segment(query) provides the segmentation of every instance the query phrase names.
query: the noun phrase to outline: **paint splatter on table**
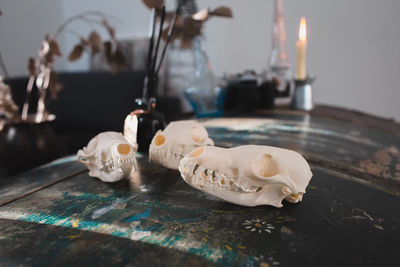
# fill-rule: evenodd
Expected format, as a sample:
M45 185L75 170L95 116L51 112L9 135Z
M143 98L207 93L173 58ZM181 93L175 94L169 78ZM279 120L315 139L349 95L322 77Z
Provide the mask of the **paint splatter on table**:
M397 261L397 250L400 245L400 212L398 208L400 203L400 135L360 123L299 113L272 113L265 117L247 119L235 118L214 119L202 121L217 145L226 147L251 143L280 146L296 150L305 156L311 163L314 175L301 204L285 203L282 209L266 206L248 208L227 203L195 190L184 183L178 172L169 170L150 164L146 155L138 154L138 172L130 178L114 184L106 184L97 179L89 177L87 171L72 156L21 175L0 181L0 264L23 265L113 264L122 265L169 265L228 266L232 265L253 266L308 266L395 265Z

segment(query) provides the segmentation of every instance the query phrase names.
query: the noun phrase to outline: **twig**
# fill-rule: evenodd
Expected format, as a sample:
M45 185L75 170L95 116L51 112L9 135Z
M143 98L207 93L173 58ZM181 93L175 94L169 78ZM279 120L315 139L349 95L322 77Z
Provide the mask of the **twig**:
M158 52L161 38L163 29L163 26L165 18L166 13L165 9L165 5L163 5L162 10L160 23L158 37L157 36L157 41L155 50L154 57L152 65L152 73L154 73L156 64L157 62Z
M155 73L155 70L157 61L159 46L160 44L163 27L166 13L165 9L165 5L163 5L161 13L161 19L159 28L159 32L157 37L157 41L155 49L154 54L152 61L153 61L151 68L151 74L148 82L150 82L148 90L148 94L150 98L153 94L153 93L157 78L157 73Z
M151 84L152 77L151 72L151 68L153 52L154 42L154 35L155 31L156 17L157 15L155 10L153 7L152 12L152 21L151 19L149 38L150 38L149 43L147 63L147 74L145 78L145 80L143 92L143 97L147 99L149 97L149 93L148 86L149 88L149 83Z
M178 4L178 6L171 22L167 37L166 43L163 49L161 56L160 61L157 68L156 73L157 77L161 67L162 63L166 53L168 45L172 36L173 32L176 22L176 20L179 14L180 10L180 4Z
M71 17L65 21L59 26L54 35L54 39L56 39L65 29L68 25L74 21L79 20L85 21L85 22L89 23L93 23L102 24L102 22L100 21L94 21L89 19L88 16L97 16L103 19L104 19L108 16L106 14L98 11L86 11Z
M34 84L35 78L35 76L31 75L30 74L27 87L27 91L24 104L23 106L22 115L22 120L26 120L28 115L29 105L31 92Z
M9 79L10 78L9 73L4 63L1 53L0 54L0 66L3 72L6 79Z

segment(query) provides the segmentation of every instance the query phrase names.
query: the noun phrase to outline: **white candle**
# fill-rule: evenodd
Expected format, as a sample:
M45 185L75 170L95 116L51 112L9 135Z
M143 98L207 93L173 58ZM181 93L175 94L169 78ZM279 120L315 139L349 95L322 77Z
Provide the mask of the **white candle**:
M299 39L297 42L297 79L300 80L305 80L307 76L306 69L306 58L307 38L306 21L305 17L301 17L299 29Z

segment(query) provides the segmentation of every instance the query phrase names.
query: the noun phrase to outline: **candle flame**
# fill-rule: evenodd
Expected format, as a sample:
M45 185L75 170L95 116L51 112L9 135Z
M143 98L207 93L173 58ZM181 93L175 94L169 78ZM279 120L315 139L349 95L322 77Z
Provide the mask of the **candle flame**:
M301 17L300 21L299 32L299 40L304 41L308 40L307 39L307 36L306 21L305 17Z

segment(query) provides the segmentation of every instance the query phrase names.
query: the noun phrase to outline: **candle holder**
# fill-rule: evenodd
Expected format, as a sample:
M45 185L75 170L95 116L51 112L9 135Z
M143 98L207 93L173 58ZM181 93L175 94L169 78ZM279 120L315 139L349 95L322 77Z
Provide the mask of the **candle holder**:
M315 76L307 76L307 78L303 80L299 80L295 79L294 82L295 86L294 93L292 101L292 108L298 110L311 111L313 108L312 88L312 84L315 80Z

